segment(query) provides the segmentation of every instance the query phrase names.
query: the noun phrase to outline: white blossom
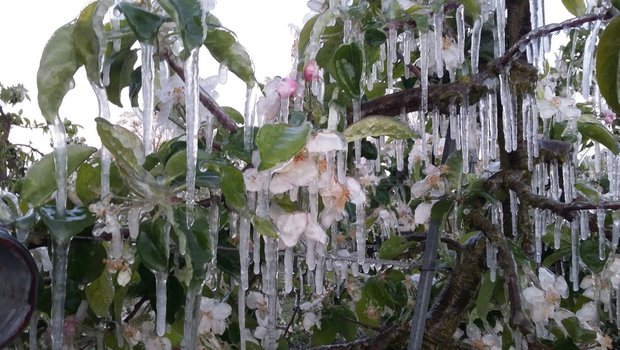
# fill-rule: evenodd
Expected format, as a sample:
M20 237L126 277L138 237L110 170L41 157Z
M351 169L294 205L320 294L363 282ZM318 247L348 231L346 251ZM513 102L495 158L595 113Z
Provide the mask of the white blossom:
M232 307L226 303L217 301L210 298L203 297L201 300L200 311L199 333L202 334L209 332L219 335L223 334L226 329L227 325L226 319L232 314Z
M524 306L530 313L533 322L542 324L546 324L549 318L554 316L554 312L559 308L560 298L567 298L568 294L568 286L563 276L556 276L547 269L542 266L539 270L539 280L541 288L535 286L531 286L524 289L522 293L524 298Z

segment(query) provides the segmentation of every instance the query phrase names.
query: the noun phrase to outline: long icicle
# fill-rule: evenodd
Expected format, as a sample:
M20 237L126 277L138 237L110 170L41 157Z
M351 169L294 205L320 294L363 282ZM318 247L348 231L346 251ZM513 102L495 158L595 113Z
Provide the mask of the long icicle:
M141 77L142 81L141 92L142 90L143 104L142 116L143 130L143 139L145 155L147 155L153 152L153 129L154 107L154 82L155 72L153 58L153 44L141 43L141 57L142 65L141 69L142 73Z
M186 114L186 138L187 160L186 165L187 169L186 176L186 199L187 211L186 218L187 226L191 227L195 218L194 214L195 196L196 170L196 166L198 146L198 134L200 122L199 108L198 65L199 52L196 48L191 51L189 56L184 63L185 73L185 92Z

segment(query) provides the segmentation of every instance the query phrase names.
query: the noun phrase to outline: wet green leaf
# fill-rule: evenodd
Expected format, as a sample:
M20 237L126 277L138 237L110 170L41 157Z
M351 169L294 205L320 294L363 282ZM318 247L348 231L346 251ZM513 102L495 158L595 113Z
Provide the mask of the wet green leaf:
M95 241L76 240L71 240L71 247L69 251L67 277L83 285L87 284L99 278L105 267L105 260L107 257L107 253L103 245L92 243Z
M199 47L202 45L207 33L205 23L205 11L202 10L201 0L160 0L159 3L164 9L173 19L180 31L184 48L181 54L181 59L186 59L192 49Z
M204 43L211 54L218 62L225 65L232 72L250 87L254 86L256 80L254 74L253 64L251 59L245 48L240 44L232 33L222 28L209 27L208 33Z
M280 236L279 235L278 230L269 217L263 218L253 215L251 221L254 229L258 231L260 235L276 239Z
M140 227L140 233L137 239L137 251L143 262L151 271L168 272L169 239L165 232L165 223L161 220L141 222Z
M126 87L130 85L133 68L137 60L137 51L127 48L113 54L109 59L111 62L109 77L110 81L106 88L108 100L119 107L123 107L121 101L121 91Z
M440 200L433 204L431 211L431 221L432 221L440 225L446 220L449 214L452 210L454 205L454 200L449 200L443 199L445 200Z
M236 210L240 210L244 208L246 204L244 179L242 174L239 170L232 166L225 166L220 168L221 184L222 191L227 205Z
M578 119L577 124L578 131L582 134L584 140L591 139L598 142L606 147L616 155L620 152L620 145L617 138L597 119L590 115L584 114Z
M26 173L22 185L22 199L30 203L35 207L43 205L57 188L55 177L55 169L54 154L52 153L46 155L31 166ZM67 175L70 175L75 170L96 151L96 149L85 145L74 144L72 145L67 145Z
M579 245L579 256L582 262L586 264L594 273L598 273L602 271L606 263L607 251L605 253L605 259L601 260L599 256L599 246L598 237L591 237L586 240L582 241Z
M590 343L595 341L597 336L595 331L591 330L584 329L581 327L581 323L578 318L573 316L566 318L561 322L564 326L567 332L569 337L576 342L585 344Z
M100 276L86 287L86 298L90 307L97 316L102 317L110 317L109 309L114 300L115 290L111 274L105 269Z
M260 153L261 161L258 170L264 170L270 168L281 162L288 161L293 157L303 148L307 141L311 130L310 124L306 123L297 127L292 127L285 124L269 124L265 125L259 129L256 139L256 143Z
M393 117L377 116L370 116L362 119L346 128L343 133L349 143L350 142L372 136L372 137L385 136L395 139L408 139L414 137L415 135L411 130L408 125Z
M81 12L76 21L73 37L77 57L81 64L85 67L88 79L97 85L101 85L101 77L103 62L103 57L105 53L106 45L105 33L103 20L109 8L114 2L110 0L94 1L86 6Z
M73 88L74 84L73 76L81 65L78 61L73 43L73 34L75 26L75 22L70 22L57 30L52 36L46 45L43 51L37 75L38 104L42 114L46 120L48 124L53 124L58 115L62 101L69 90Z
M393 235L382 243L379 249L379 259L387 259L389 260L397 258L400 255L408 250L412 246L416 245L416 242L408 242L403 236Z
M222 109L232 118L235 123L239 124L243 124L244 122L244 116L238 111L235 108L227 106L223 106Z
M598 47L596 51L596 79L599 85L600 91L609 106L616 114L620 113L619 89L620 77L619 61L620 55L620 17L616 16L608 23L600 36Z
M345 91L351 98L358 98L361 93L361 76L364 65L364 60L362 50L357 43L341 45L335 52L333 59L337 82L341 89Z
M51 236L56 240L63 242L69 242L71 238L83 231L86 228L94 224L94 218L90 212L85 207L78 207L67 210L64 217L60 217L57 213L55 205L47 205L36 209L39 215L50 232Z
M577 16L581 16L585 14L586 10L586 5L584 1L582 0L562 0L563 3L565 7L572 15Z
M594 202L598 202L599 200L600 194L597 189L596 189L585 181L581 180L578 180L575 185L575 189L576 189L586 196L590 201Z
M152 44L156 38L160 26L164 23L165 19L157 14L147 11L132 3L124 2L120 2L118 7L125 17L129 26L141 43L147 43Z

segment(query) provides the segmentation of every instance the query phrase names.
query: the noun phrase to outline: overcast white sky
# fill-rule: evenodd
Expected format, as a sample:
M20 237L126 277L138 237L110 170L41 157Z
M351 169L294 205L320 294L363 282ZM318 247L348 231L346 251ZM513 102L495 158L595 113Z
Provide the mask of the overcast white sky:
M42 119L36 101L36 75L42 51L48 39L56 29L75 18L83 7L91 2L87 0L65 0L59 1L31 0L5 1L0 6L0 82L6 86L21 83L29 90L32 102L23 104L24 116ZM287 75L292 68L290 56L293 39L288 25L302 26L304 17L309 11L304 0L219 0L213 12L224 25L234 31L253 59L257 78L261 82L267 77ZM76 88L70 91L65 98L60 112L61 116L85 127L81 134L87 138L90 145L98 146L99 142L94 131L94 119L97 115L97 102L82 70L76 74ZM245 97L245 84L230 73L228 83L217 88L220 95L218 102L222 105L230 105L242 111ZM569 17L560 0L547 0L547 22L555 22ZM12 135L12 142L26 143L30 140L48 144L39 134L14 131ZM213 64L201 67L200 76L207 77L217 74L218 66ZM114 118L121 110L115 108L112 112Z

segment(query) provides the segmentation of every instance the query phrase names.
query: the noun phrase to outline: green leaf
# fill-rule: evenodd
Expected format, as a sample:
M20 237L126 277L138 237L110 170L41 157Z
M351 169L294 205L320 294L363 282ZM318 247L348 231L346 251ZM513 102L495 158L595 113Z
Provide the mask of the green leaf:
M109 8L114 3L110 0L92 2L83 9L77 19L73 35L73 39L78 60L85 66L88 79L92 82L102 86L101 81L101 76L106 44L103 20Z
M360 96L361 92L360 84L364 63L363 53L358 44L352 42L351 44L341 45L336 51L333 58L336 76L335 77L341 89L343 89L351 98L357 98Z
M309 41L314 25L319 17L329 15L325 12L320 14L319 14L312 17L306 21L300 33L298 43L298 57L302 58L305 57L305 50ZM303 67L298 68L303 70Z
M620 17L616 16L607 24L600 37L598 47L596 51L596 79L599 85L601 93L609 106L616 114L620 113L620 104L618 92L620 79L619 81L620 72L619 68L620 48Z
M620 152L620 145L617 139L600 121L589 115L584 114L578 119L577 124L578 131L582 134L584 140L589 139L596 141L605 146L616 155Z
M370 28L365 31L364 35L364 39L366 44L372 46L379 46L385 42L386 41L386 37L385 33L381 30L376 28Z
M462 165L462 159L463 159L461 151L454 151L448 158L446 162L447 167L446 176L451 184L455 187L462 183L463 176Z
M207 34L205 26L205 11L203 11L200 0L162 0L158 2L173 19L180 30L184 48L180 58L185 59L188 57L191 50L202 45Z
M75 49L73 43L73 34L75 26L75 22L71 22L59 28L47 42L42 54L37 77L38 104L42 114L46 120L48 124L53 124L58 115L61 104L66 94L74 85L73 77L80 65L77 59Z
M452 210L454 206L454 200L449 200L443 199L445 200L440 200L436 202L433 206L431 210L431 221L436 223L440 225L446 220L449 214Z
M407 242L407 240L401 236L393 235L382 243L378 253L380 259L388 259L388 260L397 258L400 255L416 244L416 242Z
M279 235L278 230L269 217L262 218L255 215L251 217L251 222L255 229L260 235L276 239L280 236Z
M599 243L597 237L591 237L586 240L582 241L579 246L579 255L583 263L584 263L595 273L601 272L605 265L606 259L601 260L599 257ZM605 257L607 257L607 249L605 253Z
M563 3L565 7L572 15L577 16L581 16L585 14L586 12L586 5L584 1L582 0L562 0Z
M483 275L483 278L479 292L475 303L478 315L481 319L485 319L490 309L491 303L491 299L494 289L495 283L490 281L490 275L488 272Z
M245 48L240 44L232 33L222 28L209 27L206 38L204 42L205 46L211 54L219 63L223 64L240 79L245 82L248 88L253 87L256 80L254 74L253 64L251 59Z
M54 176L55 170L54 154L50 153L41 158L28 169L22 183L22 191L21 195L23 200L31 203L35 208L45 203L56 189L57 187L56 181ZM91 156L97 149L85 145L73 144L67 146L67 176L77 169L79 165Z
M110 317L109 309L114 299L115 290L111 274L105 269L98 279L89 284L86 288L86 298L90 307L97 316L102 317Z
M140 225L140 233L137 239L137 251L143 262L150 270L160 272L168 272L169 241L169 237L166 236L164 220L144 221Z
M220 168L221 184L222 191L227 205L234 209L239 210L243 209L246 205L245 190L243 175L239 170L232 166L225 166Z
M581 323L578 318L573 316L566 318L561 322L564 326L567 332L569 337L576 342L585 344L593 342L596 340L596 332L592 330L586 330L581 327Z
M347 142L350 142L372 136L372 137L387 136L393 139L408 139L414 137L415 135L411 130L408 125L393 117L377 116L370 116L364 118L357 122L352 124L345 129L343 133L347 140Z
M191 228L188 228L186 222L186 212L184 207L174 209L174 218L175 222L173 226L178 237L184 236L186 240L186 250L185 259L187 267L191 269L191 276L189 281L184 281L190 286L203 281L206 275L208 263L212 260L209 230L209 224L202 211L195 211L196 218Z
M310 124L306 123L297 127L293 127L280 123L278 124L269 124L265 125L259 129L256 139L256 143L260 153L261 161L258 170L264 170L270 168L281 162L287 161L297 154L303 148L307 141L311 130Z
M142 43L147 43L152 44L156 38L159 28L166 21L163 17L145 10L135 4L126 2L121 2L118 6L125 17L129 26L134 33L137 39Z
M222 106L222 108L231 118L235 122L239 124L243 124L244 122L244 116L238 111L235 108L227 106Z
M477 18L480 12L480 7L477 1L473 0L458 0L458 2L462 4L464 6L465 14L472 17L473 18Z
M77 207L66 211L65 216L61 218L57 213L55 205L47 205L38 208L37 212L50 232L53 238L61 242L69 242L73 236L78 234L88 227L93 225L95 219L85 207Z
M576 189L586 196L590 201L594 202L598 202L599 200L600 194L597 189L592 186L586 182L582 180L578 180L575 185L575 189Z
M103 245L92 243L96 241L76 240L72 240L68 258L67 277L83 285L87 284L97 279L105 269L105 260L107 257L107 253Z
M126 87L130 85L133 68L137 60L137 51L127 48L115 53L109 58L110 62L109 84L106 87L107 96L109 101L118 106L122 107L120 92Z

